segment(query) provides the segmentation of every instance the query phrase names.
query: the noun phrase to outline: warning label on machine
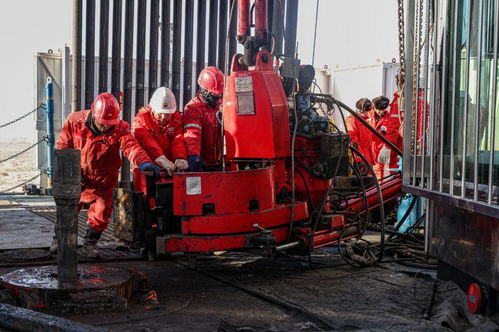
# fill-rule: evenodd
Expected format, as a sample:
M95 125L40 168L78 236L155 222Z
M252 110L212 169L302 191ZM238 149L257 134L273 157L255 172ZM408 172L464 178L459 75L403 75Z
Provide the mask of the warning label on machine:
M248 77L236 77L235 80L236 92L251 92L253 91L253 87L252 78L251 76L246 76Z

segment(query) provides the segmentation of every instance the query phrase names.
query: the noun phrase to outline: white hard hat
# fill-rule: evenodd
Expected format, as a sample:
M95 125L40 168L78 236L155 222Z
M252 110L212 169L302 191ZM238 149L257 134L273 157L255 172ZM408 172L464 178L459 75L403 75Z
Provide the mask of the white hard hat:
M176 100L174 95L172 91L165 87L161 87L156 89L149 103L151 107L153 112L164 114L171 114L175 113L176 109Z

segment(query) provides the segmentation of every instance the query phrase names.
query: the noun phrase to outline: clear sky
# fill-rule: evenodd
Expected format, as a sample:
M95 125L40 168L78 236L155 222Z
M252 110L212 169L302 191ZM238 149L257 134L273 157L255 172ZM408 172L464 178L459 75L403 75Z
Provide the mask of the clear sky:
M0 94L2 102L0 125L29 111L34 108L35 56L36 52L45 52L49 49L56 51L66 44L71 46L72 32L72 0L18 0L0 2L0 44L2 48L0 55ZM397 0L320 0L317 42L315 65L320 67L327 65L331 68L346 68L388 62L393 58L397 58ZM298 51L303 63L311 63L316 0L300 0L298 19ZM36 140L34 116L13 125L0 129L0 141L17 137L25 137L31 140Z

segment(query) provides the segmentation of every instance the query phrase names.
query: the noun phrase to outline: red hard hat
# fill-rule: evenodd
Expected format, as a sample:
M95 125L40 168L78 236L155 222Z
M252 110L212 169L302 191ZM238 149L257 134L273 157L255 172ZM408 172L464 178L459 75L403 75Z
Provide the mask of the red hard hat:
M119 119L120 109L118 102L114 96L110 93L100 93L96 98L92 104L91 109L94 119L98 122L105 125L115 125L119 123Z
M197 81L200 87L208 91L213 94L218 95L222 95L224 87L224 76L222 72L217 68L213 66L208 66L201 71Z

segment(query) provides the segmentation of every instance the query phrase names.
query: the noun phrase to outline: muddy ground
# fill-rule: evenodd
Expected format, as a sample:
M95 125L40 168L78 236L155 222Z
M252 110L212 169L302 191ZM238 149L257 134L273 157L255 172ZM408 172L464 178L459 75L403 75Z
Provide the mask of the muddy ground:
M416 269L396 263L389 256L384 259L389 262L366 268L352 267L344 262L334 247L314 251L311 266L307 257L287 253L273 259L267 259L246 253L229 252L210 255L198 256L196 260L183 255L172 257L160 257L155 261L137 259L124 261L108 262L95 261L91 263L121 268L126 270L132 267L145 274L149 280L147 289L157 291L159 305L148 311L140 299L145 291L134 293L124 312L74 314L64 315L69 319L117 331L224 331L228 332L275 331L499 331L499 327L487 318L467 313L465 294L452 282L437 280L435 271ZM2 196L0 200L2 215L0 226L10 220L9 213L19 216L23 210L37 204L47 204L46 198L31 198L24 196ZM29 241L29 237L22 235L23 223L18 223L21 231L13 229L11 234L19 234L17 242ZM0 264L0 274L14 270L16 262ZM35 224L37 220L29 210L25 210L27 220ZM48 248L51 235L46 237L46 244L39 247ZM43 226L39 232L47 232L47 227ZM10 227L15 227L16 223L9 223Z

